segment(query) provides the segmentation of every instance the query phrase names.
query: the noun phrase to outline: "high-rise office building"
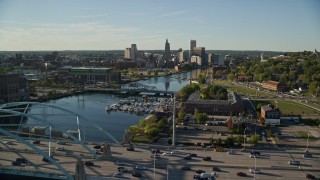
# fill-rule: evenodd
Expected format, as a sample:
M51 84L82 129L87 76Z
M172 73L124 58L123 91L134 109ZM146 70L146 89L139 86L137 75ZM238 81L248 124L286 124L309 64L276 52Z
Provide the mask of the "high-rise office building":
M180 62L180 63L184 61L184 51L180 48L178 51L177 57L179 62Z
M171 56L170 45L170 43L168 43L168 39L166 39L165 47L164 60L169 60Z
M190 60L193 54L194 56L193 51L193 50L196 46L196 40L191 40L190 43L190 47L189 56Z
M201 60L202 62L198 64L205 65L206 59L207 58L206 55L205 51L205 47L194 47L193 50L193 55L198 56L202 57L201 58Z
M131 59L131 48L126 48L124 52L124 59Z
M132 60L136 60L137 56L137 48L136 44L131 44L131 58Z

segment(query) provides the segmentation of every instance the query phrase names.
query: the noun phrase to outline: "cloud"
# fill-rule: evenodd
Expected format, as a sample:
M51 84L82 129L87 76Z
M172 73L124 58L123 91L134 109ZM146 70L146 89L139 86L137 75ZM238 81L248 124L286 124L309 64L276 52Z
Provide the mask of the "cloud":
M42 23L30 26L20 26L18 27L14 26L0 27L0 49L5 50L54 50L77 49L121 49L127 46L127 39L136 35L136 33L141 31L139 28L127 26L115 26L99 22L94 22L90 23L77 23L69 24L61 23L63 24L55 23Z
M107 13L103 13L105 14L100 14L90 15L86 15L76 16L74 17L81 18L88 18L101 17L110 15Z
M162 17L170 17L179 15L187 13L186 11L175 11L177 12L172 12L163 14L158 17L164 18Z

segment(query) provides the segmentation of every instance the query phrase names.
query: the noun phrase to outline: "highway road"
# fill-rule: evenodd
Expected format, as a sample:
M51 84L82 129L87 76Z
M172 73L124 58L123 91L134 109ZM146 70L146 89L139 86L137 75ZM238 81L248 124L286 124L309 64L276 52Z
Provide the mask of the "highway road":
M200 148L197 150L184 150L188 147L182 147L179 153L169 156L163 156L159 159L151 158L150 146L139 145L135 147L135 151L127 151L125 147L116 145L111 147L113 160L104 160L94 159L77 144L72 144L64 145L65 152L56 152L53 147L62 147L52 142L52 152L56 153L54 157L66 170L72 174L75 172L75 166L76 158L64 156L66 151L69 154L82 155L84 161L93 161L96 166L86 167L85 170L89 179L94 179L98 176L105 179L110 179L117 170L117 166L113 162L120 159L125 161L127 167L132 171L137 164L145 165L148 170L141 170L144 179L167 179L167 175L171 180L186 179L192 179L196 170L200 169L209 172L213 172L212 169L213 166L219 167L222 171L217 173L217 179L244 179L236 175L237 172L245 172L249 177L253 178L253 174L249 173L248 168L254 167L255 163L255 159L249 157L249 153L241 152L238 149L234 155L229 155L225 152L216 152L209 150L204 150ZM302 158L300 150L289 149L291 150L261 150L261 155L256 160L256 167L263 172L256 175L256 179L305 179L306 172L312 174L320 178L320 153L315 153L313 158L308 159ZM14 145L8 145L0 142L0 160L1 168L20 168L34 171L38 170L54 172L58 172L57 168L50 164L42 161L42 157L36 154L19 152L14 150L27 150L26 146L14 141ZM22 166L12 166L11 163L18 157L23 157L29 160L30 164ZM301 168L288 164L288 160L293 158L302 162ZM190 160L185 160L184 158L188 152L196 153L199 157L195 157ZM41 142L41 144L37 145L40 149L45 150L49 147L47 142ZM125 179L137 179L129 173L124 173ZM184 165L191 166L191 171L180 170ZM170 152L169 148L161 145L161 152ZM202 158L207 156L211 157L213 161L203 161ZM163 169L154 168L154 163L163 165ZM93 148L92 144L88 145Z

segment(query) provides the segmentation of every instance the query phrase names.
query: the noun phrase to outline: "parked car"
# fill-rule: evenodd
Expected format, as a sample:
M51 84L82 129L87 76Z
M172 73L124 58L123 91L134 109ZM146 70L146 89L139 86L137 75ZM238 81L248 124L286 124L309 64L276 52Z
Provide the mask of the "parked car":
M133 171L132 174L132 176L137 177L142 177L142 174L141 173L137 171Z
M28 160L24 158L16 158L16 162L23 163L24 164L28 163Z
M262 172L258 169L251 168L250 167L249 172L257 174L260 174Z
M130 170L126 167L122 166L121 166L117 168L118 171L127 172Z
M135 168L141 170L146 170L147 168L145 166L141 165L136 165Z
M87 166L94 166L94 163L90 161L86 161L84 164Z
M237 172L237 176L246 177L248 175L246 173L242 172Z
M190 166L184 166L180 169L183 170L191 170Z
M300 165L300 161L290 160L289 159L288 164L293 165Z
M117 172L113 174L113 177L123 177L123 174L121 172Z
M205 157L202 159L205 161L211 161L211 157L207 157L209 156Z

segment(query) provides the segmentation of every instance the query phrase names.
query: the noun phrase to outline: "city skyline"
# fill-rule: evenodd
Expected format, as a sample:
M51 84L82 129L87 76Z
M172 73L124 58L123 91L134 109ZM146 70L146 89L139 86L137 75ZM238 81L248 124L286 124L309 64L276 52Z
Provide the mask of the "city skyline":
M141 50L160 50L164 49L163 43L168 39L172 50L177 50L181 48L189 51L191 38L196 40L198 44L209 50L250 50L273 51L298 51L320 49L320 23L318 19L320 15L320 2L315 0L301 1L297 0L269 1L237 1L233 0L221 1L204 1L196 3L192 1L177 2L168 0L153 2L142 0L138 2L126 0L115 1L50 1L31 0L26 2L18 0L2 0L0 4L0 51L51 50L123 50L130 44L136 44Z

